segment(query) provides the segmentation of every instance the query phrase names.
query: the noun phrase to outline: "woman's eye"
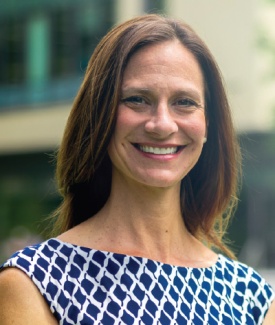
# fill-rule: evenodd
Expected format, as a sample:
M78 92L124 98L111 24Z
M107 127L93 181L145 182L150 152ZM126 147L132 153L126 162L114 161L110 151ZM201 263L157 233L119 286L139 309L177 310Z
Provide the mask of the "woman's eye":
M194 101L190 99L182 99L178 100L174 103L179 106L190 107L198 107L198 104Z
M147 104L146 103L145 99L139 96L132 96L122 99L122 102L127 103L139 105L143 104Z

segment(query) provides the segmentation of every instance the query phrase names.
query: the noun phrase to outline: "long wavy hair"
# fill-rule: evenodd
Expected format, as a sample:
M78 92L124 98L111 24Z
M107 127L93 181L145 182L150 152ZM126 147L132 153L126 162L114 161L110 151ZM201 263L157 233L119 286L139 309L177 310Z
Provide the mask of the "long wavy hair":
M63 201L55 213L56 220L54 228L54 235L64 232L96 214L105 204L110 194L112 178L112 166L107 151L109 143L115 128L117 109L120 98L122 80L126 65L133 54L141 48L156 43L177 39L195 56L203 73L205 85L206 115L208 128L207 141L203 148L202 153L196 165L181 182L181 209L185 224L191 234L211 247L217 248L232 258L233 254L223 241L223 237L233 208L237 203L238 178L240 170L240 158L239 149L232 123L230 110L221 75L213 57L207 47L197 34L187 25L180 21L153 14L149 14L132 19L114 27L99 43L90 59L83 82L75 99L65 130L62 142L58 152L56 174L59 191L63 197Z

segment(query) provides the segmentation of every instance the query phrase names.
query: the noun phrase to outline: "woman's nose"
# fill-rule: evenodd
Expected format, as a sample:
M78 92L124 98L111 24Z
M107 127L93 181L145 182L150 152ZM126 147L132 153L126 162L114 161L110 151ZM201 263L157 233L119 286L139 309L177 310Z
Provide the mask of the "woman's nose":
M175 120L171 114L169 107L167 104L162 103L157 106L151 113L149 118L145 125L145 128L146 132L151 133L160 138L165 138L178 131L178 126Z

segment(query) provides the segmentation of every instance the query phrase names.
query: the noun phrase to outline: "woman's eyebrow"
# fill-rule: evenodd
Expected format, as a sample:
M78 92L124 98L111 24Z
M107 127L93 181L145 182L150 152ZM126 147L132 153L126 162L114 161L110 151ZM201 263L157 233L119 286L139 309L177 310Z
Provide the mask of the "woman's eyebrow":
M187 89L187 87L184 89L179 89L174 91L174 95L172 96L191 96L198 99L202 99L205 97L200 92L193 88L189 87ZM147 88L141 87L125 87L121 89L122 94L123 93L140 93L142 94L155 93L154 89Z
M149 88L137 87L124 87L126 88L122 88L121 92L123 93L121 94L134 93L147 94L152 92Z

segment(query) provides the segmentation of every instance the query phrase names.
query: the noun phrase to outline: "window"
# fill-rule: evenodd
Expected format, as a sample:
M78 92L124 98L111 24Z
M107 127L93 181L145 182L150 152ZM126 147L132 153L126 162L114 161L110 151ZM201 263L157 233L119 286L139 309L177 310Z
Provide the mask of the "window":
M10 18L1 21L0 28L0 57L1 55L0 64L0 85L7 84L22 84L25 78L24 63L25 57L24 44L25 38L24 31L25 27L24 20Z
M92 1L85 3L81 6L71 6L53 13L52 18L52 77L57 78L64 77L81 73L86 67L93 50L101 38L112 25L112 2L109 0L104 2L96 1Z
M39 0L35 1L20 2L21 7L15 6L9 6L7 1L5 5L5 16L1 11L0 33L0 108L5 109L16 106L50 101L71 100L78 88L81 80L78 76L83 75L92 52L101 38L113 24L114 0L109 0Z
M160 13L164 11L164 4L165 0L144 0L145 12L150 13Z

